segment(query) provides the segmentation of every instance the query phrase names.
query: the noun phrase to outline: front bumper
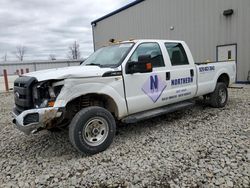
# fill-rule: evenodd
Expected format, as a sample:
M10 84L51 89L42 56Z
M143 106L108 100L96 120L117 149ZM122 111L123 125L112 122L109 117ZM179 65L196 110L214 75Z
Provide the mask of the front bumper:
M62 115L62 112L59 111L59 108L51 107L47 107L49 108L33 109L24 111L20 114L18 114L14 109L12 113L13 118L13 122L15 125L15 127L26 134L29 134L41 128L45 128L46 126L47 125L52 122L53 119L58 118Z

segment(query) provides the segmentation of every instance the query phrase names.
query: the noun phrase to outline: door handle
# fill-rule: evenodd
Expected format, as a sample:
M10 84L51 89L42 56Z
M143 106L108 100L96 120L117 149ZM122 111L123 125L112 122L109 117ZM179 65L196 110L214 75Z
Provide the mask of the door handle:
M190 73L191 77L194 77L194 70L192 69L190 69Z
M170 80L170 72L166 72L166 80Z

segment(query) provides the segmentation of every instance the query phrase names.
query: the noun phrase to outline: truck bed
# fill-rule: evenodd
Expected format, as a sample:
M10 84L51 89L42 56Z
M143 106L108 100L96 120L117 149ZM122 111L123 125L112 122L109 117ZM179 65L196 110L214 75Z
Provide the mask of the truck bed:
M205 94L213 92L215 88L217 81L219 77L223 73L226 75L224 76L228 76L228 85L230 85L235 82L236 76L236 62L234 61L229 61L231 60L227 61L219 62L199 63L196 63L197 79L197 81L198 87L196 96L201 96Z

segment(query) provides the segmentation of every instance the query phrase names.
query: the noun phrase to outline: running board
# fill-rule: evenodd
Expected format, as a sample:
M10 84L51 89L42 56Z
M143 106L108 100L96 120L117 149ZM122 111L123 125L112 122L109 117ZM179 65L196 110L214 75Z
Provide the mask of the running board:
M194 106L195 104L195 102L185 101L186 102L175 103L177 104L172 104L162 107L151 110L146 111L137 113L126 117L121 120L124 123L135 123L139 121L148 119L152 118L169 113L179 110Z

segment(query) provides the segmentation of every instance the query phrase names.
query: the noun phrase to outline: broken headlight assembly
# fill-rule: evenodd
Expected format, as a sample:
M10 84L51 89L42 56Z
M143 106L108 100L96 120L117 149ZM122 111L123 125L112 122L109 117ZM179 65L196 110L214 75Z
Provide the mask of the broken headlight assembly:
M55 101L61 90L64 84L64 82L62 81L58 81L54 82L50 81L46 81L38 83L33 87L33 101L36 109L37 108L42 108L49 107L53 107L55 103Z

